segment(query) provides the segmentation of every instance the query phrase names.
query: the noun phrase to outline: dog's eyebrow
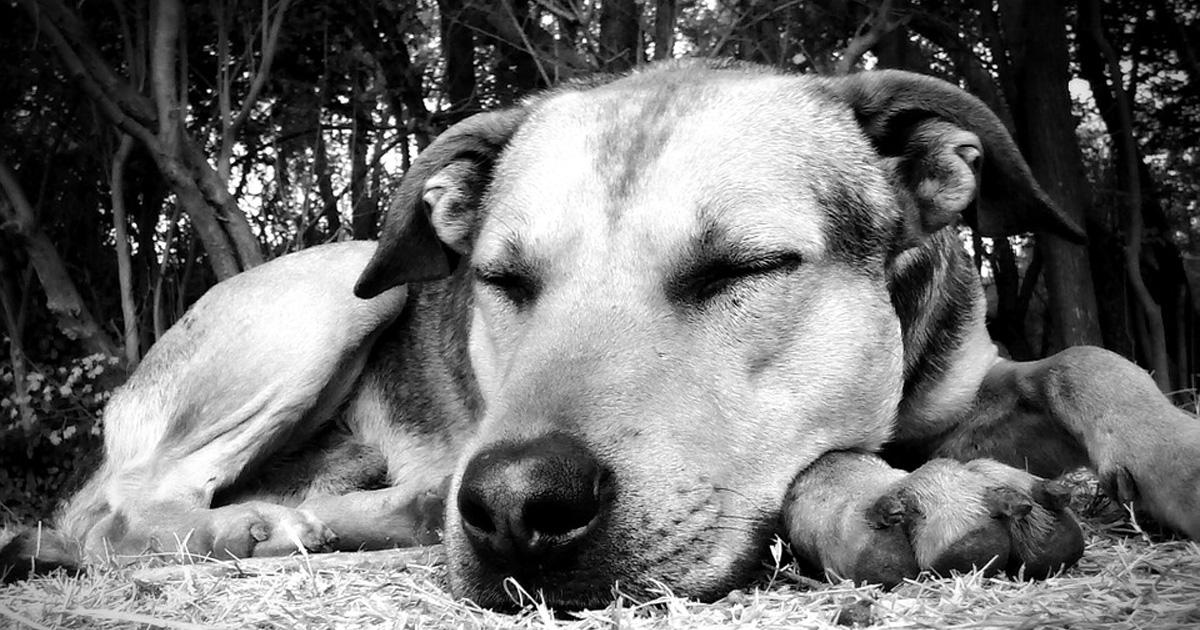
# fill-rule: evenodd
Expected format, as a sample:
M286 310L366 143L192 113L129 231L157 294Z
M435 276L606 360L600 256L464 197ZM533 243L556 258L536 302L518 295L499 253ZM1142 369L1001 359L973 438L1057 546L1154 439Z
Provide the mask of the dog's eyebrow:
M712 219L702 218L702 227L699 238L693 240L682 260L684 269L693 269L721 265L734 266L777 258L785 253L791 256L791 252L781 252L779 248L758 241L750 237L738 237L732 234L728 228Z
M477 275L485 277L513 276L530 278L537 275L539 267L520 242L514 238L509 237L504 239L500 246L501 253L486 260L475 260L475 266Z

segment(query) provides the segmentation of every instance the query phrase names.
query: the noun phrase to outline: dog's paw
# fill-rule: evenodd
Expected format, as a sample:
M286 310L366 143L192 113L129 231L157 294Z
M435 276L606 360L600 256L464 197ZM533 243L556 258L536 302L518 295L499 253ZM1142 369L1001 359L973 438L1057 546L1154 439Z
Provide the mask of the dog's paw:
M195 509L175 510L160 504L114 510L89 531L85 540L85 552L90 561L124 564L153 554L160 557L175 556L184 560L207 557L223 559L286 555L300 550L320 552L330 550L337 539L336 535L317 518L306 511L263 502L246 502L213 509Z
M877 583L890 588L918 575L920 571L916 557L908 537L907 529L911 522L912 514L896 495L887 495L867 505L863 513L866 528L860 532L857 538L858 543L850 573L857 582Z
M254 556L280 556L299 551L323 552L332 550L337 541L337 536L323 522L306 510L295 509L263 502L249 502L226 506L208 511L208 535L201 537L211 540L207 549L199 549L201 555L209 555L219 558L242 558Z
M890 485L904 476L903 472L890 467L873 454L850 452L833 452L825 455L798 476L788 491L783 510L783 522L793 552L800 561L831 579L847 579L855 582L879 584L890 588L918 575L919 569L906 531L912 515L897 495L880 497Z
M1140 429L1137 439L1128 439L1123 448L1101 453L1096 458L1095 466L1102 487L1111 498L1125 504L1133 504L1139 511L1147 513L1158 523L1183 534L1194 540L1200 540L1200 419L1173 408L1163 409L1151 422L1151 427Z
M77 571L81 565L80 551L77 545L60 532L55 530L24 527L14 528L0 527L0 584L21 580L33 575L46 573L58 569Z
M1083 534L1075 517L1068 506L1071 494L1070 487L1060 480L1045 480L989 459L980 459L966 463L967 468L990 479L996 486L989 490L992 494L989 500L1002 513L1012 544L1007 570L1011 575L1037 579L1044 578L1071 567L1081 558L1084 548Z
M413 524L413 545L428 545L442 542L443 520L445 509L445 498L446 497L449 479L438 492L433 490L421 493L403 508L405 515Z
M985 476L969 469L960 462L947 459L933 459L893 484L877 502L891 503L897 501L903 505L906 516L905 529L919 568L944 575L952 571L982 570L986 574L994 574L1008 565L1012 543L1005 521L1013 514L1027 510L1032 501L1015 492L1003 492Z
M1077 346L1022 368L1023 387L1031 392L1031 404L1063 426L1083 450L1109 496L1123 503L1130 503L1162 525L1200 541L1200 419L1174 406L1142 368L1109 351L1096 347Z
M890 468L871 453L830 453L820 459L795 479L784 504L784 524L796 556L833 577L893 586L926 570L940 575L978 570L989 576L1004 571L1018 577L1041 578L1072 566L1082 555L1084 538L1068 506L1069 490L1062 482L1044 480L986 458L965 463L950 459L934 459L909 474Z

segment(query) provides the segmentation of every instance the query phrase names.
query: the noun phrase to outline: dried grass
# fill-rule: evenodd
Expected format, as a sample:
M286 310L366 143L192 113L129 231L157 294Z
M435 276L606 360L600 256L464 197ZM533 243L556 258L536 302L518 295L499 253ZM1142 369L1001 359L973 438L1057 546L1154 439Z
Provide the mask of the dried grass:
M560 616L529 598L520 614L508 615L482 610L447 595L444 568L436 563L389 567L375 563L353 568L324 568L301 557L259 573L182 571L173 579L149 585L135 583L129 569L99 569L77 577L55 574L0 588L0 628L442 628L561 628L568 629L757 627L768 628L821 628L853 625L880 628L1200 628L1200 545L1192 541L1158 540L1111 510L1098 516L1086 505L1088 545L1080 564L1063 575L1037 583L971 574L914 580L888 593L873 587L821 583L796 573L792 565L766 568L760 585L735 592L717 603L702 604L664 594L649 601L638 601L616 592L609 607Z

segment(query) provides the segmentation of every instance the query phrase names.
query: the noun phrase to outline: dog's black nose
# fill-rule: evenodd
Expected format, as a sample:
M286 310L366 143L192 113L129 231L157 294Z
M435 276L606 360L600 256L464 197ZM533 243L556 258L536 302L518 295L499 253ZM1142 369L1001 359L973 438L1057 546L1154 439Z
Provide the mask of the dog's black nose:
M603 513L608 476L595 457L573 439L559 435L550 435L523 442L499 445L477 453L467 465L456 499L463 527L469 541L482 558L501 563L522 562L546 562L565 555L597 527Z

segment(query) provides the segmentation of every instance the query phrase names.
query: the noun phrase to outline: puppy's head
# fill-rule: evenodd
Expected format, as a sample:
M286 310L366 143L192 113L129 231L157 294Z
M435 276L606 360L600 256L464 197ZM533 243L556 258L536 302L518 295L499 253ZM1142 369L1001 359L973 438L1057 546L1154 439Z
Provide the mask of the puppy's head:
M980 171L1000 188L1019 184L1032 217L1049 207L998 121L977 101L945 83L900 72L835 80L782 76L754 69L681 64L641 73L599 87L553 91L517 109L476 116L447 131L418 158L402 183L375 257L359 281L358 294L367 297L398 283L439 278L456 269L474 284L469 354L486 406L477 437L460 462L448 505L446 533L454 589L484 605L504 605L507 577L558 606L577 606L607 602L614 583L631 590L662 583L682 595L717 598L756 567L794 473L828 450L875 447L888 438L902 388L900 327L886 291L888 260L972 207ZM1011 188L996 196L1020 197Z

